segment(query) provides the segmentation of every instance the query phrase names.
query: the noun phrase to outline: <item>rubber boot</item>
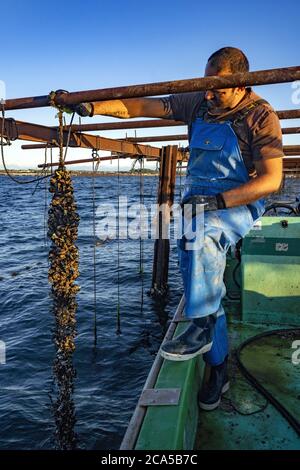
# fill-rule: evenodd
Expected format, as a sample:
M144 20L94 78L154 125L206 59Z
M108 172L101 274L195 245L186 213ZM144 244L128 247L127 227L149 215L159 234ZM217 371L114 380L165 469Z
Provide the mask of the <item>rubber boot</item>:
M199 394L198 399L199 405L201 409L208 411L216 409L219 405L221 400L221 396L229 389L229 382L227 370L227 366L228 356L227 356L223 363L217 366L212 366L209 381L205 384Z
M194 318L185 331L174 339L166 342L162 346L160 352L163 358L175 361L182 361L191 359L200 354L203 354L211 349L214 329L215 318L212 314L208 316L195 319Z

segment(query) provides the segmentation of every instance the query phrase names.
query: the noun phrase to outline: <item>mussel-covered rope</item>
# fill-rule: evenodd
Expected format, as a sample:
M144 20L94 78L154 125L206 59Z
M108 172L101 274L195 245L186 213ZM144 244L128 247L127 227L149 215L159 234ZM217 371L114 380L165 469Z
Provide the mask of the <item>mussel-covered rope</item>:
M75 375L72 356L75 349L76 323L76 314L77 306L76 297L79 287L75 282L79 274L78 267L78 250L75 244L78 234L79 217L74 197L74 192L70 172L65 169L64 162L67 153L64 154L63 110L59 110L58 114L59 122L59 166L50 179L50 191L53 195L49 210L48 227L48 235L52 242L49 253L49 281L51 285L51 294L53 302L53 311L55 322L53 338L56 349L56 355L53 367L56 383L58 388L57 399L54 403L54 414L56 425L56 436L59 449L74 449L76 445L76 435L74 430L75 418L75 410L72 397L73 391L73 382Z

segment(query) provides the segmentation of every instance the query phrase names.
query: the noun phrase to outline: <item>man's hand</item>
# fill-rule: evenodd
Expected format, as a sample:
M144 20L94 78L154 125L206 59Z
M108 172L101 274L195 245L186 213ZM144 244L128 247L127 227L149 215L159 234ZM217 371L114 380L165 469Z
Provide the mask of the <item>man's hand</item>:
M181 205L183 209L187 206L192 205L192 217L195 217L197 214L197 205L202 206L204 211L210 211L226 209L226 205L222 195L220 193L214 196L212 195L205 196L197 195L189 197L183 200Z
M94 108L93 103L78 103L80 104L62 106L63 111L70 114L75 112L82 117L92 117L94 114ZM51 102L55 107L55 98L60 96L66 94L70 93L66 90L60 89L59 90L53 91L50 92L49 97L51 101Z
M74 110L79 116L84 117L92 117L94 114L94 108L93 103L81 103L74 106Z
M246 183L236 188L224 192L223 195L227 207L232 207L249 204L259 199L267 196L270 194L279 190L282 180L282 171L283 163L282 158L270 158L257 161L255 161L255 165L257 176Z

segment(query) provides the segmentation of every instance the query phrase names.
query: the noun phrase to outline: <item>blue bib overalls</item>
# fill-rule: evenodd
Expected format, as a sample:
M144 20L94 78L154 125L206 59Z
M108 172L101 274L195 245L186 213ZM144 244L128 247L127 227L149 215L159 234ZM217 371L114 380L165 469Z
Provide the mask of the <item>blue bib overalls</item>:
M217 365L223 362L228 352L228 345L226 321L221 301L226 292L223 278L226 262L226 253L230 246L246 235L253 225L254 221L263 213L264 207L263 199L251 204L215 211L208 211L201 214L203 235L201 246L194 249L192 244L196 240L187 232L195 228L195 216L190 227L183 224L183 237L178 241L180 269L183 279L186 303L185 310L185 315L189 319L215 314L217 318L214 332L213 345L210 351L204 355L205 361L212 365ZM249 181L249 176L242 157L237 138L230 121L220 122L207 122L200 118L196 118L191 127L190 150L190 155L184 189L183 200L193 195L215 195L239 186ZM191 243L186 243L187 238Z

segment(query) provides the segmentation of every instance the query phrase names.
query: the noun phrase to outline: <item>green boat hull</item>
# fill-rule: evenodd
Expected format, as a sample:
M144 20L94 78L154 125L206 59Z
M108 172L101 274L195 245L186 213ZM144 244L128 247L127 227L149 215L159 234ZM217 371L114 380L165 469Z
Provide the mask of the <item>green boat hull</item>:
M281 217L264 217L258 226L243 241L241 264L229 254L224 278L228 293L223 303L227 315L231 354L229 359L230 389L223 397L220 405L216 410L208 412L199 410L197 399L198 392L208 372L201 356L188 361L176 362L163 360L150 391L150 397L158 396L164 391L165 397L163 401L153 399L141 405L143 416L131 448L138 450L215 450L228 449L243 450L262 449L275 450L300 449L300 437L291 425L270 402L249 383L238 368L234 353L235 349L247 339L262 333L285 328L294 329L295 334L277 334L258 339L245 347L241 353L241 360L247 369L269 393L279 401L296 420L300 421L300 356L294 348L296 340L300 340L300 218L286 217L284 225ZM184 302L181 302L181 312L177 312L178 323L173 336L179 335L187 323L178 314L183 313ZM299 357L299 363L293 361L293 357ZM178 397L174 403L174 392Z

